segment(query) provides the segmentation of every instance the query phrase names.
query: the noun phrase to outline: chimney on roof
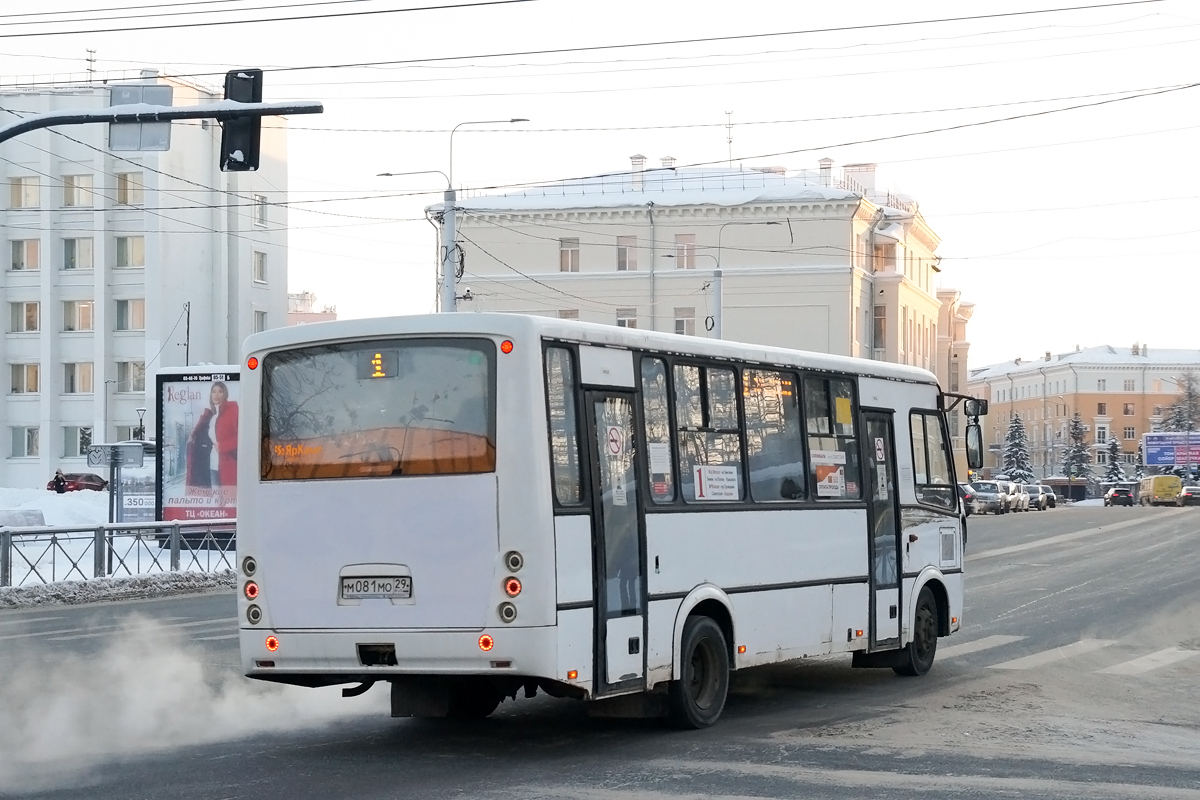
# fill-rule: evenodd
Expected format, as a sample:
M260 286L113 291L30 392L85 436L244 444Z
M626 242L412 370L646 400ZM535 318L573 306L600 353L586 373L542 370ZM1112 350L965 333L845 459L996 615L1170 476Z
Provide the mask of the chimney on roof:
M1140 348L1139 343L1135 341L1132 346L1131 354L1135 356L1140 355Z
M820 180L822 186L832 186L832 171L833 159L827 158L823 158L818 161L820 173Z
M1022 363L1022 359L1018 356L1014 361L1015 366L1016 365L1020 365Z
M676 161L675 157L671 156L662 156L660 160L661 160L661 166L665 169L673 169Z
M1147 356L1148 354L1148 345L1142 343L1141 348L1141 355L1143 356Z
M1079 344L1077 344L1075 348L1075 351L1076 353L1081 352L1081 348Z
M1045 351L1044 358L1044 360L1048 362L1051 361L1051 351Z
M642 191L644 187L644 172L647 158L644 155L638 154L630 157L632 166L631 175L632 186L635 191Z

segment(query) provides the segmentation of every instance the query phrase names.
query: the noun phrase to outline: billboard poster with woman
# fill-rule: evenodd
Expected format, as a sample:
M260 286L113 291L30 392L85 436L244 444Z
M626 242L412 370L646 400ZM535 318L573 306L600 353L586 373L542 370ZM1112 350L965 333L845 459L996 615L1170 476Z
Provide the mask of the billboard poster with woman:
M237 502L237 457L239 380L238 367L182 368L162 371L157 375L160 518L164 520L206 520L235 518Z

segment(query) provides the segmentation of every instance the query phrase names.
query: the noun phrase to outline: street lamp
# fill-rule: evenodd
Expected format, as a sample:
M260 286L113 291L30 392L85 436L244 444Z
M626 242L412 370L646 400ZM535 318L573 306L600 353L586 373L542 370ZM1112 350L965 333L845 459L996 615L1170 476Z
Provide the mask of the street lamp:
M706 285L701 289L714 288L714 313L709 315L705 321L707 330L713 333L713 338L721 338L720 315L720 287L718 282L720 278L719 259L714 254L691 252L692 257L700 256L714 259L715 268L712 273L713 281ZM662 254L662 258L674 259L678 257L674 254Z
M137 440L144 441L145 437L144 414L146 413L147 409L143 407L135 408L139 418L139 422L137 427L134 432L133 438Z
M109 386L117 384L117 380L113 379L106 379L104 382L105 386L104 399L104 430L101 442L106 444L109 440Z

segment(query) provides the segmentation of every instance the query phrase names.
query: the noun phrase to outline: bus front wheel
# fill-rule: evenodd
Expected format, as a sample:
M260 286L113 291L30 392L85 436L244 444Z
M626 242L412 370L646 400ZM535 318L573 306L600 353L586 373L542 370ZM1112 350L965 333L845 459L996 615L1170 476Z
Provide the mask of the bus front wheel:
M926 585L919 594L913 621L913 634L912 639L901 652L902 656L901 663L892 668L897 674L907 676L920 676L926 674L932 667L936 653L938 632L938 608L932 592Z
M669 720L674 726L686 729L700 729L714 725L722 712L728 692L730 669L728 651L724 635L719 625L711 617L693 616L686 619L681 642L681 678L670 683L668 694L669 702Z

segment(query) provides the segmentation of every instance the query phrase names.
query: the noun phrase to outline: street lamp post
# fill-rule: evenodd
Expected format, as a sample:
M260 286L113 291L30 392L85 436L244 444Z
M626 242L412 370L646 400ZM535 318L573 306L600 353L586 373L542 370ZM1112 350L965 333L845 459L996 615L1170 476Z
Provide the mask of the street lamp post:
M713 284L714 304L712 316L714 338L723 339L722 325L723 305L723 272L721 266L722 240L723 232L726 227L732 225L746 226L753 225L780 225L779 221L730 221L720 225L718 231L718 243L716 259L716 266L713 276Z
M711 283L714 296L713 313L708 316L712 321L712 330L713 338L721 339L721 313L722 297L721 274L718 258L712 254L704 253L692 253L693 257L697 256L713 258L716 265L711 275L713 279ZM677 257L673 254L664 254L660 257L672 259Z
M104 382L105 386L104 399L104 428L101 439L101 443L107 443L109 440L109 393L110 386L117 384L116 379L106 379Z
M138 415L139 419L138 425L134 432L133 438L144 442L145 438L144 416L147 410L145 407L140 407L135 409Z

